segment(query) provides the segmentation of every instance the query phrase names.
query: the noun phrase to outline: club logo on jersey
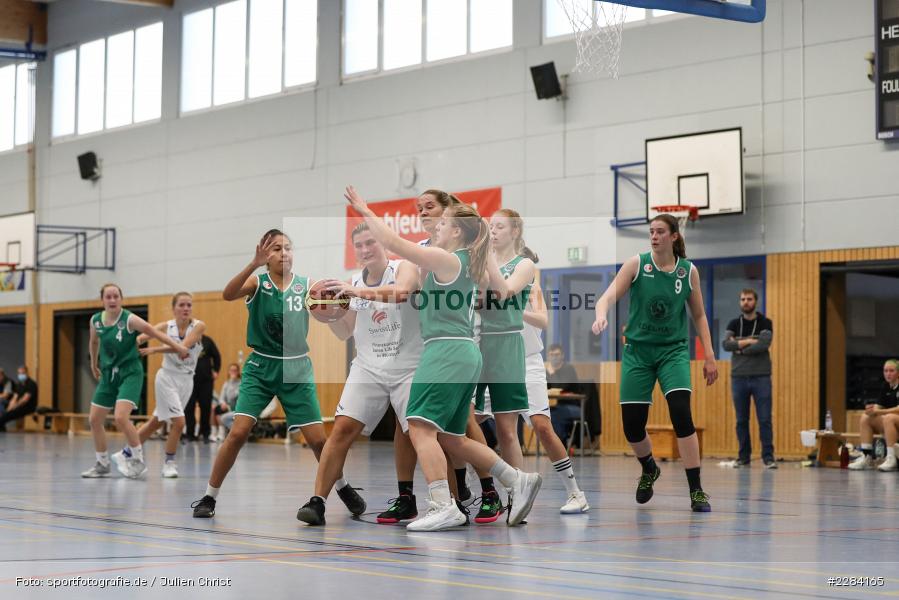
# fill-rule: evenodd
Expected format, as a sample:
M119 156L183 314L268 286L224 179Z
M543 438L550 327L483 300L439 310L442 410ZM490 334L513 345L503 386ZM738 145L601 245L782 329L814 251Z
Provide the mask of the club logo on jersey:
M387 318L387 312L382 310L378 310L373 312L371 318L373 322L379 325Z
M101 321L100 322L99 320L94 322L95 329L100 330L104 329L103 328L103 325Z
M647 273L651 273L653 269L652 265L647 263L647 264L644 265L644 271Z
M272 288L272 284L268 281L263 281L262 283L264 289L269 290Z
M305 287L300 283L296 283L292 288L293 292L297 294L301 294L305 291Z
M652 319L659 321L667 320L670 316L671 310L666 298L663 296L656 296L650 300L647 306L647 312Z
M686 275L686 269L683 267L679 267L677 270L676 274L678 278L684 278Z
M124 330L125 328L125 323L121 322L117 323L117 326L119 330Z

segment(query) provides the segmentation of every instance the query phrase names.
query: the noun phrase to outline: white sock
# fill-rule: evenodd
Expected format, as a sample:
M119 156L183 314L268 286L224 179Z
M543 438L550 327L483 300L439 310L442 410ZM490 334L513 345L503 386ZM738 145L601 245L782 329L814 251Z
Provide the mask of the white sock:
M501 459L497 459L496 463L489 470L490 475L497 479L506 489L511 489L517 481L520 473L517 470Z
M568 494L571 495L580 492L574 475L570 458L566 457L558 461L552 462L552 465L562 480Z
M208 484L207 486L205 495L209 496L213 498L217 498L220 488L215 488Z
M143 461L143 457L142 446L139 445L135 447L129 447L132 457L138 460Z
M349 485L347 481L343 478L339 478L335 484L335 489L339 490L342 489L348 485Z
M896 455L895 450L895 446L892 445L887 448L886 453L887 456L891 456L895 457Z
M446 479L432 482L428 486L429 495L431 500L437 503L444 504L449 504L451 501L451 497L448 482Z
M107 451L102 452L96 452L96 459L101 465L105 466L109 466L110 462L109 455Z

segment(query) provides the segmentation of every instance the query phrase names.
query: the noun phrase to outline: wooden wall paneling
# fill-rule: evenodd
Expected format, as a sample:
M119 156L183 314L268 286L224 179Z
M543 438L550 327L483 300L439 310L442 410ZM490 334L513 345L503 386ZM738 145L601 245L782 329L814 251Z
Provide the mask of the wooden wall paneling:
M71 413L74 409L75 354L75 317L60 318L55 336L56 346L55 357L59 362L55 371L55 406L58 410Z
M825 318L826 327L825 332L826 346L824 367L825 387L825 404L832 414L835 431L847 431L847 424L845 403L846 377L846 276L842 273L831 275L828 279L825 290L826 313Z

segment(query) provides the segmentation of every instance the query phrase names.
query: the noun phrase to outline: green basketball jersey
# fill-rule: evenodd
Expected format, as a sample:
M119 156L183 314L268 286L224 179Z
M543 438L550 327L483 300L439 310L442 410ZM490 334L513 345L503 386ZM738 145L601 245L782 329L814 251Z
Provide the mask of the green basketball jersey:
M688 339L687 313L685 307L692 290L690 279L692 263L685 259L679 258L672 272L664 272L658 269L652 259L651 252L639 255L640 261L638 273L630 288L630 302L629 317L625 332L628 341L664 344L680 342Z
M126 309L122 309L118 319L110 326L103 325L105 311L94 314L91 319L91 325L100 341L99 367L104 371L121 370L124 366L132 364L140 364L140 357L137 344L137 338L140 334L136 331L130 331L127 325L128 320L132 313Z
M308 290L308 278L293 275L290 283L284 291L280 290L267 273L257 274L258 285L255 294L246 301L249 314L247 326L247 345L261 354L278 358L290 358L308 354L307 336L309 327L309 314L305 303Z
M524 326L523 314L527 304L532 284L529 284L518 293L506 300L500 301L488 291L484 307L480 312L482 323L482 333L495 333L520 332ZM510 277L519 263L525 258L519 255L500 267L500 271L506 280Z
M474 338L474 304L477 292L477 284L471 277L469 272L470 260L470 251L466 248L454 252L461 262L460 273L453 282L445 284L436 282L433 272L429 272L419 294L412 298L413 306L419 310L421 337L426 342L435 338Z

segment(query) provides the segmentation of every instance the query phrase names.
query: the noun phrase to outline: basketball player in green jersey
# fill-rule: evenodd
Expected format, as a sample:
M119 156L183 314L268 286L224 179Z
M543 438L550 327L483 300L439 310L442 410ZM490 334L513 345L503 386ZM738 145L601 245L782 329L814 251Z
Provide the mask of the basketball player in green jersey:
M494 290L488 290L479 313L481 318L480 344L483 366L476 396L475 409L478 414L483 414L485 408L486 392L489 391L491 413L495 418L498 442L501 448L503 459L516 468L523 466L523 458L517 430L519 416L528 411L528 395L525 380L525 363L524 340L521 334L523 329L523 317L536 270L532 259L516 252L509 219L513 214L519 217L518 213L509 209L500 209L490 219L490 230L492 251L509 289L509 295L500 299ZM493 523L504 510L496 492L483 496L479 512L474 519L476 523Z
M147 471L137 430L129 418L133 410L139 408L144 380L144 371L137 345L137 337L142 334L159 341L173 349L182 360L188 357L189 349L155 329L143 319L122 307L123 294L118 285L109 283L100 288L104 310L91 316L89 347L92 373L99 383L92 399L89 419L96 452L96 462L94 466L81 474L83 478L97 478L108 477L111 471L104 424L109 411L114 410L115 423L119 431L125 435L130 455L119 467L125 476L134 479L143 476Z
M408 524L409 531L437 531L464 524L467 519L452 500L447 479L447 463L441 446L454 456L482 469L487 470L512 492L513 505L509 512L508 525L518 525L529 512L542 482L537 473L524 473L510 466L487 447L464 437L470 411L470 401L481 370L481 355L473 340L474 303L479 281L487 272L491 287L506 297L509 289L489 251L487 226L473 207L461 205L445 210L428 248L402 238L371 211L353 187L348 187L345 195L350 204L365 220L374 236L388 250L416 264L427 272L420 294L411 300L419 311L424 350L413 380L406 416L412 441L429 487L429 509L426 515Z
M286 414L288 431L299 429L318 460L326 440L307 341L309 318L306 297L311 284L308 278L293 274L293 248L290 239L279 229L267 231L257 246L253 260L228 282L222 294L226 302L244 298L249 312L247 327L247 345L253 349L244 365L232 429L218 451L204 496L192 504L194 518L209 518L214 516L217 497L221 486L260 415L276 395ZM355 516L365 511L365 503L354 490L347 485L348 491L339 495ZM255 273L257 268L267 266L267 272Z
M598 302L592 331L598 336L606 327L609 308L630 289L629 319L626 327L622 361L620 396L624 433L643 469L636 492L636 502L647 503L653 494L653 485L661 473L653 459L651 443L645 430L654 387L657 379L666 400L689 484L692 511L710 512L709 496L701 488L699 445L690 410L691 386L687 315L688 306L701 341L705 356L704 377L708 385L714 384L718 376L709 328L704 308L698 271L686 257L685 243L677 220L668 214L659 214L650 223L651 251L628 259Z
M522 307L512 304L507 312L507 317L514 317L514 324L508 329L520 332L524 357L521 371L515 370L516 378L509 376L501 381L512 382L503 386L517 386L518 377L525 377L527 413L521 413L546 449L550 461L565 487L568 497L567 501L560 509L561 514L580 514L588 511L589 507L585 495L578 487L566 447L556 434L552 426L547 391L546 373L541 353L543 346L539 331L548 327L547 311L538 282L534 281L524 288L529 292ZM514 263L519 265L513 276L518 276L521 263L528 259L534 267L529 273L533 279L539 258L525 243L523 237L524 222L519 213L511 209L504 208L497 211L490 219L492 245L504 275ZM482 354L484 351L484 340L491 341L493 337L483 337L486 332L494 329L485 316L482 327ZM507 442L514 451L518 449L517 432L513 429L514 437ZM490 395L492 412L496 413L496 393L491 389ZM502 458L509 460L506 456L506 443L502 443ZM484 353L485 364L489 359ZM520 317L516 312L521 309Z

